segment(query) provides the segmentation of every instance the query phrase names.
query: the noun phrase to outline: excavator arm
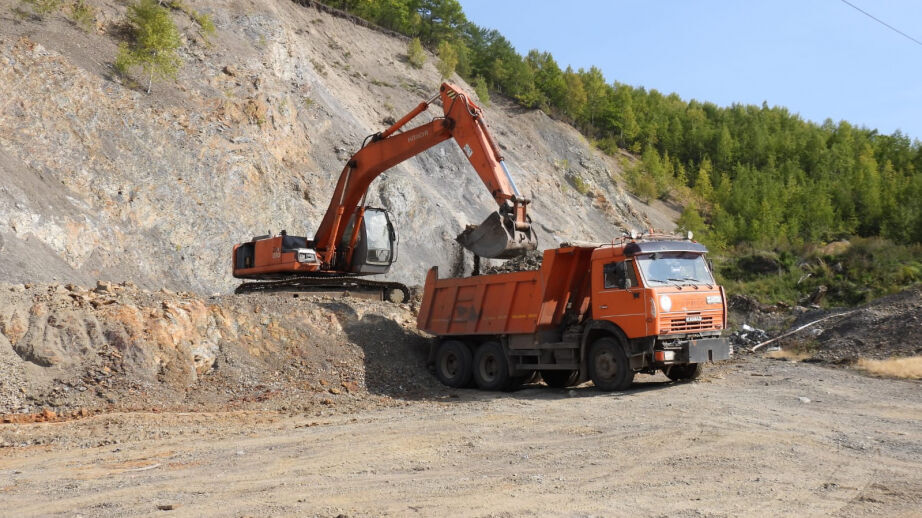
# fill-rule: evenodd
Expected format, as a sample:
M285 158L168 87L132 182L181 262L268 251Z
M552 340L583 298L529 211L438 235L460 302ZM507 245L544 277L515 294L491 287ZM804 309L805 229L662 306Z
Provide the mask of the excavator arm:
M383 132L371 136L366 144L346 164L337 183L327 211L315 235L314 241L320 261L329 267L342 268L350 264L364 212L364 200L371 182L384 171L448 139L455 140L500 208L478 226L469 228L458 237L460 243L477 255L484 257L509 258L537 248L526 211L529 200L522 198L506 168L500 151L490 135L483 118L482 110L454 85L443 83L438 95L424 102ZM408 130L399 132L407 123L426 110L437 98L441 98L445 116ZM352 228L351 235L345 235Z

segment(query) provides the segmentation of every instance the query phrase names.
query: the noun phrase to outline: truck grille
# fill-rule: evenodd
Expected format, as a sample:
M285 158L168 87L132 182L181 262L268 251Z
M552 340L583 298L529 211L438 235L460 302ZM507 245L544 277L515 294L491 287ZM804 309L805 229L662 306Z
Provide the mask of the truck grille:
M701 315L700 320L696 321L688 322L685 317L677 318L668 319L669 332L673 333L697 331L713 329L713 316L707 316Z

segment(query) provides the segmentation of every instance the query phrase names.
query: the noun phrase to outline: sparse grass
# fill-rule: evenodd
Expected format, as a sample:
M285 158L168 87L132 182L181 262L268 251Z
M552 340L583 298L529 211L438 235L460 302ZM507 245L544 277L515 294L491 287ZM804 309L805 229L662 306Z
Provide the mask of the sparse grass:
M922 356L915 356L911 357L895 358L883 360L859 359L856 365L857 368L865 371L870 374L877 376L904 379L922 379Z
M590 190L590 186L582 178L582 177L576 174L566 175L569 182L577 192L584 196L588 194Z
M57 11L62 6L62 0L21 0L21 4L29 6L33 15L38 19L42 19L47 15Z
M394 85L387 82L376 79L373 79L371 82L372 85L384 87L393 87Z
M95 11L92 6L87 5L83 0L76 0L70 7L70 18L77 26L87 32L90 32L93 28L95 24Z
M326 69L323 63L316 61L318 60L311 59L311 63L316 71L322 76L326 77Z

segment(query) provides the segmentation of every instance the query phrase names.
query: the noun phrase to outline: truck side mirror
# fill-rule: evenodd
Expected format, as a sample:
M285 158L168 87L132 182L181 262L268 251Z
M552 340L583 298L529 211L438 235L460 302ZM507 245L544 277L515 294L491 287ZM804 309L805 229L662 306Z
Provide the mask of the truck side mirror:
M628 278L624 278L622 283L624 289L628 289L632 288L632 283L630 279Z

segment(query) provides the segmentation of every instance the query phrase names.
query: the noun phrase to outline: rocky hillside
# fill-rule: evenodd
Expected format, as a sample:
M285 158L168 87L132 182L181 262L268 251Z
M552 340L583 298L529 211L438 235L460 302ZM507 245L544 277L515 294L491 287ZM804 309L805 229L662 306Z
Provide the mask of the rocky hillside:
M406 40L287 0L244 1L185 2L213 19L217 30L206 41L188 16L177 10L172 14L184 36L183 65L177 80L154 84L152 95L115 77L112 64L124 31L125 4L117 1L94 1L96 26L86 33L59 11L39 19L17 13L15 0L0 3L0 281L94 284L97 279L205 293L226 292L235 285L229 270L231 244L268 232L312 233L343 164L368 135L385 127L386 118L398 118L437 90L440 80L432 55L422 69L413 69L406 60ZM486 116L522 192L534 199L532 210L542 247L556 246L560 240L608 240L622 227L671 226L675 214L663 207L653 211L622 191L618 163L592 149L575 130L536 111L524 111L495 96ZM402 237L401 256L390 277L417 285L430 265L448 266L458 260L453 238L466 224L480 222L493 203L455 144L449 141L383 174L371 187L370 201L395 213ZM472 92L457 76L451 80Z

